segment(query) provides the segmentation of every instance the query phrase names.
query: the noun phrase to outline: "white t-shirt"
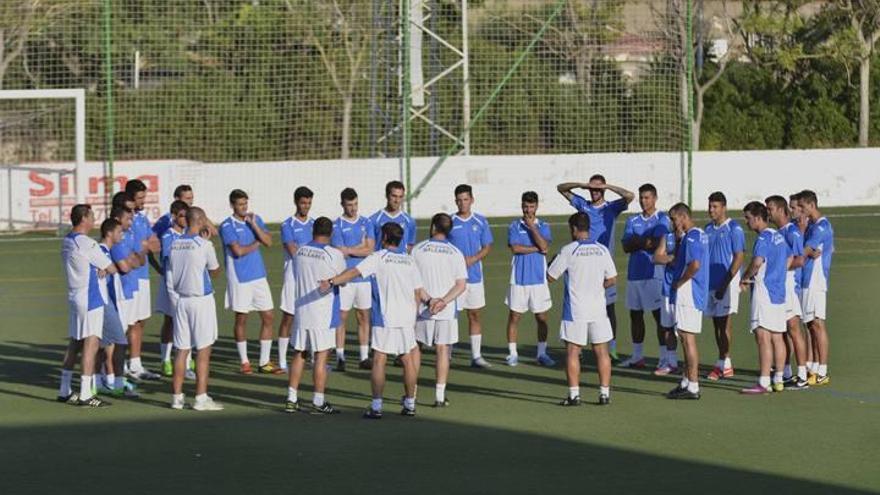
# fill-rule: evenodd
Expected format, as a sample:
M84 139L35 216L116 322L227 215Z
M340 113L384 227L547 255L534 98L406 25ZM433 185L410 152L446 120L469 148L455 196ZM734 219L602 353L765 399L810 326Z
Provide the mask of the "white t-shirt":
M298 248L294 262L293 270L295 278L295 301L294 324L296 329L319 330L335 328L339 325L339 287L334 287L332 291L324 295L319 291L320 281L328 279L345 271L346 267L344 256L339 250L331 246L312 241Z
M166 267L166 286L172 300L178 297L193 297L209 295L214 293L209 271L218 269L219 265L213 243L199 236L188 234L175 239L171 244Z
M603 245L590 241L575 241L563 247L548 269L548 276L558 279L564 274L564 296L562 321L581 322L599 321L607 316L604 281L618 275L608 248Z
M396 328L414 328L417 310L415 291L423 286L422 280L413 258L409 254L392 252L384 248L371 254L357 265L358 271L366 278L373 276L371 280L373 296L371 315L371 325L375 327Z
M412 251L412 256L415 261L426 291L433 298L440 298L447 294L458 280L467 280L468 276L466 261L461 251L448 241L428 239L417 244ZM420 305L418 319L453 320L457 318L457 303L448 304L439 314L431 315L426 305Z
M72 232L63 238L61 256L66 275L68 294L68 300L77 304L87 310L102 308L106 302L101 293L97 270L105 270L113 263L101 249L96 241L83 234Z

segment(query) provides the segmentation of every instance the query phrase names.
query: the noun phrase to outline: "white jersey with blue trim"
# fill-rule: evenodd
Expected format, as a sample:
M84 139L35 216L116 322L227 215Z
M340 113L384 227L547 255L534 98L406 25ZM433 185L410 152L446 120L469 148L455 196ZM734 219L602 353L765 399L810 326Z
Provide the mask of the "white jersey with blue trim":
M187 234L179 237L171 243L166 265L166 286L172 301L179 297L197 297L213 294L213 288L210 276L208 272L219 268L219 263L212 242L199 236Z
M318 243L313 240L299 248L294 259L295 289L295 302L294 323L295 329L312 330L326 330L339 326L339 313L340 309L339 288L335 287L328 293L321 293L319 287L321 281L330 279L346 270L344 255L337 249L327 244Z
M461 251L448 240L442 240L428 239L417 244L414 248L412 254L424 285L424 288L431 298L441 298L448 293L458 280L467 280L468 274L465 259ZM418 318L426 320L453 320L457 318L458 305L454 302L445 307L442 311L432 316L425 305L421 305Z
M100 283L97 271L107 269L113 263L110 259L101 249L96 241L83 234L71 232L62 241L61 257L65 271L68 291L68 300L82 309L91 310L103 307L106 302L100 290Z
M370 278L372 292L371 325L375 327L394 328L414 328L417 311L415 291L423 286L421 276L412 256L403 252L382 249L373 253L358 264L356 268L365 277Z
M588 322L599 321L607 317L604 281L616 277L617 273L610 251L605 245L589 240L571 242L563 247L548 267L548 276L558 279L564 276L564 291L562 320L570 322Z

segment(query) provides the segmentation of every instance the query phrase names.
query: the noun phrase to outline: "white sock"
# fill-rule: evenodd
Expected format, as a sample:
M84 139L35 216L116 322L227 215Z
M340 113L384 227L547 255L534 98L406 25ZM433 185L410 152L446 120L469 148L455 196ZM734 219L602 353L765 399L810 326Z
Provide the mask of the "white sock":
M643 343L633 343L633 350L632 359L638 361L636 360L640 360L643 356Z
M344 349L345 348L337 347L336 350L336 356L337 360L343 361L345 360Z
M771 384L771 380L769 376L760 376L758 382L760 386L765 388L769 388Z
M732 362L730 358L728 357L723 360L723 370L732 368Z
M134 357L129 360L129 369L133 372L139 372L143 371L143 366L140 357Z
M104 384L107 388L114 389L116 380L115 374L110 373L112 374L109 374L105 375L104 380Z
M405 397L404 400L404 407L408 408L409 409L414 409L415 407L415 398L413 397Z
M578 385L575 387L569 387L569 398L572 399L579 397L580 394Z
M318 407L320 407L324 405L325 401L325 394L323 393L319 393L315 392L313 398L313 404Z
M442 384L438 383L436 384L435 395L435 401L440 402L442 403L445 399L445 394L446 384L444 383Z
M184 400L184 394L182 393L178 394L172 394L173 402L183 402Z
M517 349L517 345L514 341L514 343L508 343L509 352L509 356L510 355L515 357L518 356Z
M72 389L71 385L72 381L73 371L71 370L62 369L61 376L61 383L59 391L59 396L66 397L72 395Z
M266 365L270 360L272 340L268 339L269 340L260 340L260 349L259 366Z
M658 365L662 367L663 366L667 364L668 350L666 345L660 345L659 348L658 357L659 355L659 361Z
M113 388L116 389L123 389L125 386L125 378L122 376L117 376L114 381Z
M692 393L699 393L699 383L695 381L693 382L689 382L687 386L688 391Z
M471 335L470 338L471 349L472 355L472 359L477 359L481 357L481 347L482 335Z
M819 368L819 363L817 362L813 362L811 367L810 370L813 374L818 374Z
M375 411L381 412L383 407L383 399L381 398L373 398L371 402L371 408Z
M369 358L369 346L367 345L360 345L359 348L359 353L360 361L363 361Z
M805 368L806 367L808 371L812 371L814 364L814 362L807 361L805 364Z
M680 388L688 388L690 382L689 382L688 378L684 377L683 376L680 382Z
M819 366L818 364L817 374L820 376L826 376L827 374L827 365L825 364L820 364Z
M539 357L545 355L547 350L547 345L546 341L544 342L538 342L537 345L537 357Z
M287 400L291 402L297 402L298 398L297 389L290 387L288 387L288 393Z
M236 345L240 359L241 363L249 363L247 355L247 341L242 341L240 342L236 342Z
M780 383L784 381L784 372L780 372L778 371L774 373L773 382L776 383Z
M81 375L80 394L80 400L87 400L93 396L93 391L92 386L94 382L94 375Z
M601 386L599 387L600 393L600 395L607 397L610 397L610 387L606 386Z
M805 366L798 366L797 371L798 369L798 378L801 380L807 380L807 367Z
M195 402L199 403L203 403L204 402L208 399L208 394L206 393L202 393L204 394L199 394L195 396Z
M279 365L281 368L286 369L288 365L287 353L289 345L290 337L278 337L278 345Z
M792 369L790 364L785 364L784 369L783 375L784 379L790 379L792 376Z
M171 356L173 345L170 343L160 343L160 352L162 356L161 361L167 361L171 360Z

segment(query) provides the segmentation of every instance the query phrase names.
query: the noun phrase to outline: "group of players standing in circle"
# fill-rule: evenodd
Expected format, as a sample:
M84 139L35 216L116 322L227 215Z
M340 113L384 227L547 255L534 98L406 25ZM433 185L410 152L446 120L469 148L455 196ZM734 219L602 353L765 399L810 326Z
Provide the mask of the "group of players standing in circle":
M469 184L455 187L456 214L434 214L427 239L416 244L416 223L402 208L406 189L398 180L385 185L386 206L368 218L358 214L358 193L347 187L339 194L343 214L335 220L309 217L314 192L303 186L294 191L295 213L280 226L284 261L276 362L271 361L274 303L260 249L272 246L272 235L261 218L250 210L248 194L236 188L228 195L232 214L217 227L193 201L193 189L181 184L169 211L152 226L143 211L147 186L134 179L114 199L110 216L100 225L100 244L87 237L96 222L90 205L76 205L71 212L72 231L63 240L62 254L68 282L70 344L63 364L59 401L93 407L109 405L97 393L136 398L135 381L159 379L160 375L145 369L140 357L144 322L150 315L149 264L160 274L155 310L164 314L160 351L163 375L172 376L172 409L184 409L183 381L196 380L194 410L219 410L224 407L207 394L210 354L218 333L212 278L221 272L212 238L221 238L226 266L225 307L234 313L234 334L242 373L288 374L285 412L337 413L325 396L332 350L337 370L345 371L345 322L352 309L356 313L360 368L371 370L372 400L363 417L382 418L386 362L390 355L404 370L403 416L414 415L422 349L436 348L435 408L449 406L446 390L452 346L459 341L458 310L466 311L473 368L492 366L482 355L481 310L486 304L482 262L494 243L488 220L471 210L475 198ZM742 391L757 394L828 384L825 303L833 246L832 226L818 211L816 194L810 191L748 203L743 210L746 225L757 234L750 264L742 274L746 236L738 223L727 216L726 197L719 191L709 196L710 224L698 229L688 206L680 202L665 212L656 209L657 188L646 183L637 190L641 212L628 218L621 242L628 255L626 302L630 312L633 354L621 362L616 353L616 269L613 261L615 220L637 196L595 174L587 183L562 183L556 188L577 211L566 222L571 238L548 264L552 238L550 225L537 217L538 193L529 190L521 196L522 217L509 224L507 244L513 254L506 302L508 309L506 365L518 366L517 335L522 314L533 312L537 327L537 365L556 366L547 349L547 318L552 302L548 284L561 279L564 286L559 335L566 346L565 367L569 391L561 405L579 405L582 347L592 346L599 374L598 404L610 404L612 361L623 367L644 368L645 311L651 312L656 322L659 354L656 376L679 373L678 342L683 346L682 382L666 395L671 399L700 399L696 337L701 331L703 316L712 317L719 354L708 380L725 380L735 375L730 358L731 316L738 311L739 292L751 286L750 328L759 347L759 383ZM260 315L260 357L255 371L247 357L246 322L251 311ZM315 388L310 406L300 404L299 385L310 364ZM80 392L72 391L72 371L79 353L83 355ZM621 196L606 202L606 190ZM589 199L574 193L578 189L588 190ZM797 374L789 364L792 356L797 360Z

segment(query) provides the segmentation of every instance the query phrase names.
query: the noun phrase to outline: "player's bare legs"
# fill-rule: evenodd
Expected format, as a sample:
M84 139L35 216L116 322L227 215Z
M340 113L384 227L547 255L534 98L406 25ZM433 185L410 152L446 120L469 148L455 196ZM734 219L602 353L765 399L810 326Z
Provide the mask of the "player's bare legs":
M570 389L577 387L579 387L579 380L581 369L580 358L582 347L567 341L566 362L566 375L567 383Z
M314 384L314 390L316 394L324 394L325 392L327 380L327 366L328 351L324 351L314 352L313 382Z
M405 407L408 407L406 403L412 400L412 408L414 405L417 389L417 382L418 370L414 358L419 352L417 347L408 353L401 356L401 360L404 370Z
M829 342L825 320L817 318L808 323L814 342L814 356L818 364L817 385L821 380L827 376L827 369L829 349Z
M234 337L241 364L241 373L246 374L253 374L247 354L247 347L246 330L248 315L247 313L240 313L236 312L234 315Z
M173 365L172 388L173 395L178 395L183 394L184 373L185 373L187 357L190 355L191 349L179 349L176 354ZM197 390L200 377L197 371Z
M380 402L382 398L386 380L386 373L385 368L387 361L387 354L374 350L373 357L373 367L371 371L371 385L372 397L374 401L378 399Z
M518 325L521 318L522 314L512 310L510 310L508 314L507 331L507 340L509 349L509 353L506 359L508 365L513 366L517 366L518 356L517 350L518 330Z
M600 389L600 395L608 396L609 392L611 377L611 360L608 347L608 343L592 344L593 352L596 358Z
M712 373L708 376L710 380L717 380L723 378L728 378L734 376L734 371L730 359L730 349L732 342L732 319L730 315L720 317L716 316L712 318L715 338L718 351L718 359Z
M435 348L436 350L436 385L443 388L443 401L435 400L435 405L437 402L444 403L445 401L445 387L447 382L450 366L450 346L443 344L437 344Z
M361 362L368 363L369 353L370 323L370 310L366 309L356 309L355 314L358 327L358 340L360 351L359 357Z

